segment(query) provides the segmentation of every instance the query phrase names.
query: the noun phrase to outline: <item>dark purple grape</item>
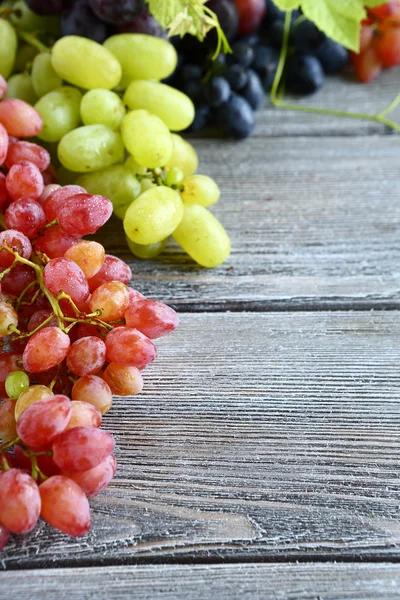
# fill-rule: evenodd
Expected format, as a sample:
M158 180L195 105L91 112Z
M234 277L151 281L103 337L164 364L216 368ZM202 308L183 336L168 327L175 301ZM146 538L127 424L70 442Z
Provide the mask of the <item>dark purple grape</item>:
M227 80L220 76L216 76L211 78L207 85L205 89L205 95L207 100L212 107L217 107L228 100L231 93L231 89L229 84Z
M266 46L260 46L255 50L254 59L251 67L257 72L261 79L263 85L266 90L270 89L275 76L279 60L279 52L274 48Z
M235 42L232 46L232 50L233 52L230 58L232 62L236 63L245 68L248 68L254 60L254 52L253 48L249 45L240 40Z
M319 59L326 74L335 74L341 72L348 62L349 60L349 54L348 50L330 38L326 38L325 40L318 49L316 53L317 58Z
M185 81L195 80L199 81L201 79L202 75L202 70L200 66L198 65L189 64L185 64L180 71L179 76L179 78Z
M195 116L193 121L187 131L195 132L201 129L206 126L209 121L210 115L210 109L208 105L204 104L201 104L195 107Z
M75 35L89 38L99 43L103 43L108 34L107 25L98 19L90 8L88 0L76 0L69 10L65 10L61 15L60 24L61 33L63 36L68 35Z
M310 54L295 54L289 57L287 65L287 72L286 83L289 91L293 92L293 93L305 95L314 93L321 88L325 80L323 68L319 60L314 56Z
M69 0L24 0L29 9L38 14L43 15L47 15L60 14L67 6L70 3Z
M234 3L227 0L209 0L207 3L207 7L217 15L219 22L228 40L231 40L236 35L239 23L239 19L236 7ZM216 37L215 31L211 30L206 39L212 38ZM213 43L214 39L211 39L211 43Z
M140 14L145 11L146 7L144 0L89 0L90 6L99 19L107 23L114 25L120 25L131 22Z
M249 103L254 110L256 110L262 105L264 98L264 89L260 78L256 72L251 69L247 70L248 77L248 81L246 85L240 92L241 96L243 96Z
M296 47L296 49L302 52L316 52L325 40L327 36L321 31L317 27L312 21L304 20L293 28L293 41Z
M253 131L255 122L253 109L245 99L238 95L232 94L229 100L216 109L216 124L219 129L228 136L238 139L243 139L251 135Z
M131 22L122 24L117 27L117 33L138 33L150 35L163 38L166 38L166 32L154 17L146 10L140 14Z
M243 67L238 64L234 64L224 71L224 76L228 81L231 87L234 91L238 91L242 89L247 84L248 80L248 76L246 71Z

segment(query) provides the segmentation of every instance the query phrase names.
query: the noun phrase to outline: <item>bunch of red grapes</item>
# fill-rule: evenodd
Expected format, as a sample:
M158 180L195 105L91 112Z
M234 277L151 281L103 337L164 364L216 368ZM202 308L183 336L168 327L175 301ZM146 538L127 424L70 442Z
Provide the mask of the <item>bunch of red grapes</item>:
M40 115L30 106L17 98L0 101L0 207L3 230L0 234L0 396L3 400L0 406L0 550L7 543L10 533L24 534L34 527L40 517L59 530L73 536L84 536L90 528L91 518L88 498L102 491L115 475L114 437L100 428L103 416L112 406L112 394L131 395L140 393L143 387L142 370L157 356L153 340L170 332L179 324L177 314L163 303L148 299L128 285L132 275L130 268L119 258L106 254L102 244L81 239L97 231L112 215L112 203L103 196L89 194L79 186L60 186L56 184L48 152L40 146L22 139L37 135L42 125ZM0 99L6 92L6 82L0 78Z
M400 0L393 0L376 8L368 9L368 18L362 24L360 46L360 54L352 54L352 61L356 71L357 75L361 81L368 83L376 78L384 68L388 68L400 65Z

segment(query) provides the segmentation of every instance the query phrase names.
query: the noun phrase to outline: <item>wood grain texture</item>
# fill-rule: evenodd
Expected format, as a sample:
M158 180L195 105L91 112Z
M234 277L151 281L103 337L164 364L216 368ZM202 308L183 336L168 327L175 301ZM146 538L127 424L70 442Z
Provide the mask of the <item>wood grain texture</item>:
M118 476L102 495L92 501L94 524L90 536L76 541L41 524L32 534L13 538L1 555L1 564L6 568L127 564L138 560L160 562L187 560L280 560L329 558L355 560L399 559L400 535L399 507L400 419L399 389L400 312L336 313L216 314L183 314L181 325L171 338L159 340L159 359L145 371L145 393L135 398L117 399L112 411L105 417L104 426L117 436Z
M100 568L56 569L29 571L20 571L17 577L11 572L0 575L0 595L6 599L12 589L14 595L25 600L41 600L45 597L60 600L124 600L128 599L153 600L321 600L377 600L398 599L400 587L400 567L392 564L328 564L260 564L188 565L132 566Z
M200 156L200 171L215 177L222 190L222 197L213 210L228 230L232 240L232 255L224 265L212 270L200 268L173 242L159 259L148 262L133 258L127 248L120 221L114 219L103 229L100 239L111 253L115 253L131 263L134 274L133 285L148 296L162 298L181 310L297 310L314 308L343 309L395 308L400 306L400 180L398 174L400 150L400 136L384 137L371 137L353 138L255 138L239 143L217 140L197 140L196 147Z

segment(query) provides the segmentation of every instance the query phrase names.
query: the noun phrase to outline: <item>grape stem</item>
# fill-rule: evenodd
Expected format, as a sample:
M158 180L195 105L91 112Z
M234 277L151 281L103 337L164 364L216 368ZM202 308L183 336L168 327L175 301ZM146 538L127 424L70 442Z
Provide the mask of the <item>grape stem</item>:
M4 442L4 443L0 445L0 453L1 453L19 443L20 442L20 438L18 437L8 442Z
M288 52L290 28L291 24L291 18L292 12L288 11L285 16L283 40L277 69L270 94L270 99L273 105L283 109L320 114L378 122L395 130L400 132L400 124L386 117L400 102L400 93L388 107L382 110L379 114L373 115L362 113L342 111L331 109L324 109L285 102L279 96L279 88L282 78Z
M34 33L24 31L18 28L17 31L19 37L24 41L35 48L40 52L50 52L50 48L48 47L39 40Z

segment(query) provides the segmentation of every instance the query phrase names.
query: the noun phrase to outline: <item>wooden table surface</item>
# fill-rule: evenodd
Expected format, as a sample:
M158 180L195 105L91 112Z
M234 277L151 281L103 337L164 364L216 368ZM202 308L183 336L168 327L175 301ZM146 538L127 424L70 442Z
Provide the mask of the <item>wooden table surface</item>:
M129 256L117 221L112 221L101 236L109 251L131 262L134 274L132 285L148 296L165 300L180 311L181 325L173 335L158 341L159 359L144 372L145 391L135 398L117 398L103 425L116 435L119 470L107 490L92 501L94 529L83 541L69 538L42 523L32 534L13 538L0 557L0 598L137 599L329 599L400 598L400 135L374 123L279 111L268 106L258 113L255 136L241 143L215 139L195 139L200 158L200 171L215 177L223 192L215 211L230 233L233 247L228 262L215 270L199 269L173 244L158 262L135 261ZM315 105L378 112L399 92L399 69L366 86L333 80L312 101Z

